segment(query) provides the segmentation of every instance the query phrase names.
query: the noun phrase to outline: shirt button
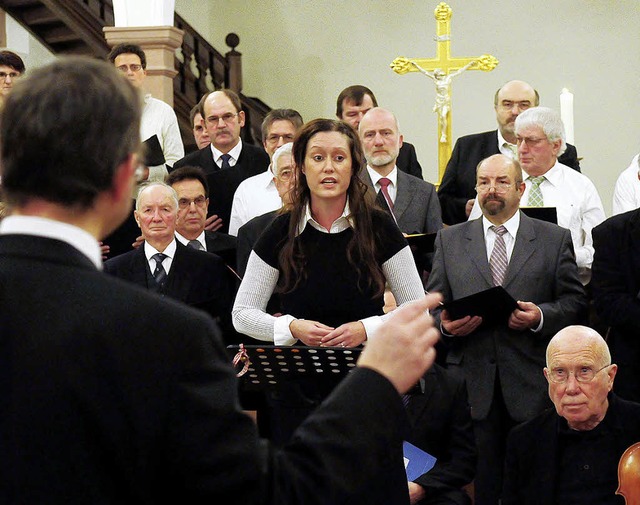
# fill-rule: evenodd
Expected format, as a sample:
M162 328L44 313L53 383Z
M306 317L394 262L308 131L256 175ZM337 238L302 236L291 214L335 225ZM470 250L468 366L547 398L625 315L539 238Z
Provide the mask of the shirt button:
M590 468L591 467L587 464L586 463L583 467L584 470L589 470Z

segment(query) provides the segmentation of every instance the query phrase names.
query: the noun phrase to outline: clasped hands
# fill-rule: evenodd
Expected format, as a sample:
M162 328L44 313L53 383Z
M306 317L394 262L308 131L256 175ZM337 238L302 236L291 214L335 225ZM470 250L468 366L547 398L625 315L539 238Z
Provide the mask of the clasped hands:
M541 320L541 312L537 305L530 302L517 301L518 306L510 315L508 322L508 327L512 329L521 331L528 329L533 329L537 328ZM482 318L479 316L468 316L455 320L449 319L449 315L445 309L441 314L441 322L443 330L450 335L459 336L464 336L468 335L477 329L482 323Z
M310 320L296 319L290 323L289 327L294 338L298 339L308 346L325 347L355 347L363 343L367 337L364 325L359 321L349 322L333 328L317 321Z

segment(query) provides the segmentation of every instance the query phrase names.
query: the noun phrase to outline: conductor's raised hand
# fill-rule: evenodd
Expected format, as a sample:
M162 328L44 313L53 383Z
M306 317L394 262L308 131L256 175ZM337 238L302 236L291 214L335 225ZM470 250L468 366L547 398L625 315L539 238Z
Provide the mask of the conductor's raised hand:
M377 371L388 379L401 394L410 389L433 363L435 359L435 351L434 347L439 338L439 331L435 328L433 319L426 311L435 308L440 302L442 298L439 294L430 294L424 298L404 305L394 311L382 325L374 335L370 336L358 362L358 366L370 368Z

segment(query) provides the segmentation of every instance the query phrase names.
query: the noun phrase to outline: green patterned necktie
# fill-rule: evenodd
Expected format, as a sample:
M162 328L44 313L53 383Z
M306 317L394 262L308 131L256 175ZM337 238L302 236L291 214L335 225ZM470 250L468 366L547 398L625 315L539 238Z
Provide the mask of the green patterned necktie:
M540 184L545 180L545 176L538 176L536 177L528 177L531 182L531 186L530 191L528 197L528 207L544 207L544 202L542 193L540 189Z

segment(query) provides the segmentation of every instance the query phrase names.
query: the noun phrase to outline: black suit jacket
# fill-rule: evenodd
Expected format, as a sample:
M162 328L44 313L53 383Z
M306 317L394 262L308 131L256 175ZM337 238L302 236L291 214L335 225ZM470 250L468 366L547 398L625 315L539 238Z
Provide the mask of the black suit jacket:
M218 230L224 233L228 232L229 223L233 198L235 192L240 183L247 178L266 171L270 162L268 154L262 148L243 142L241 153L235 166L224 170L220 169L213 160L213 154L209 146L186 156L174 164L173 170L184 166L199 166L206 172L209 189L209 202L208 215L217 215L223 220L223 226Z
M443 221L450 225L466 221L465 207L468 200L476 197L476 168L480 161L494 154L499 154L497 130L496 130L459 137L455 145L441 182L438 193L443 213ZM580 172L580 168L576 150L574 146L567 144L566 151L558 158L559 162Z
M205 230L205 239L207 251L215 254L221 257L226 264L233 269L236 270L236 255L237 241L236 237L217 231L211 231Z
M412 424L412 433L408 441L437 458L435 466L427 473L414 480L426 489L426 497L419 505L425 505L445 503L453 505L466 505L472 503L469 497L461 488L472 481L475 474L476 456L474 436L464 380L438 365L434 365L424 376L424 394L411 395L407 407L407 411Z
M554 499L559 471L559 455L558 426L560 418L553 407L533 419L513 429L508 438L507 444L502 505L547 505L556 503ZM615 445L613 449L618 455L618 460L628 447L640 440L640 404L623 400L610 393L607 415L612 417L615 434ZM611 468L611 472L615 476L618 468Z
M226 268L220 257L186 247L176 240L176 252L165 284L159 291L160 295L165 295L207 312L213 317L222 320L229 319L232 300L232 293ZM153 289L148 283L150 272L149 265L144 252L144 245L136 249L104 262L104 272L147 289Z
M403 142L396 160L396 164L399 170L419 178L423 179L421 164L418 161L414 145L407 142Z
M608 343L614 362L620 364L615 383L615 392L627 400L640 401L640 318L640 220L640 210L634 210L609 218L591 231L595 250L591 283L594 306L600 320L611 329L608 334Z
M253 421L238 409L236 372L230 367L216 326L207 315L100 272L79 251L59 240L19 235L0 236L0 458L0 503L76 504L97 503L105 505L173 503L276 504L315 504L344 503L370 485L386 465L399 469L399 475L387 473L387 484L406 490L400 448L408 423L399 395L389 381L370 369L356 369L302 426L290 446L275 453L258 441Z

